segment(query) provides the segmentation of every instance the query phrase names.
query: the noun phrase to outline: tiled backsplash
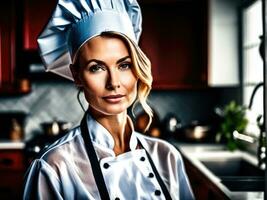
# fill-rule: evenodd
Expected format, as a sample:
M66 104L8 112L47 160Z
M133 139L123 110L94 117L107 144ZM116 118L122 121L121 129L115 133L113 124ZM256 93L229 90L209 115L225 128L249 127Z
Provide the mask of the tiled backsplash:
M75 126L79 121L83 115L83 111L80 106L78 102L76 97L78 91L72 83L40 83L32 83L32 92L27 95L19 97L8 97L0 98L0 111L20 111L27 112L28 116L25 123L25 130L26 138L30 136L33 131L41 131L40 123L45 122L49 122L55 119L58 120L72 122ZM84 104L85 101L82 94L81 99Z
M73 125L77 125L82 118L83 112L77 100L77 90L73 83L63 82L34 82L32 85L32 92L28 95L17 97L0 97L0 111L25 111L28 115L25 125L25 129L26 139L30 137L31 133L41 131L40 123L51 121L55 119L63 121L68 121L73 123ZM209 90L187 91L189 90L181 91L153 91L149 98L149 103L155 110L158 113L161 120L170 112L174 113L181 119L183 123L188 123L193 120L207 120L211 118L215 106L222 105L233 99L238 99L238 94L237 89L207 89ZM88 107L82 94L81 99L83 103L84 107Z

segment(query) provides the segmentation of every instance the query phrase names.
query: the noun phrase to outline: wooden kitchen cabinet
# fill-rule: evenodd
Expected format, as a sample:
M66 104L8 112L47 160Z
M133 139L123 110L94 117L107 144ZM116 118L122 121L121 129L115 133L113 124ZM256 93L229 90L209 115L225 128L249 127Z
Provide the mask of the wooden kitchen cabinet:
M238 75L238 54L237 30L237 18L236 1L231 1L215 0L143 0L139 2L142 10L143 20L143 31L140 40L140 46L152 62L153 85L153 89L187 89L206 88L212 86L231 86L239 84ZM22 41L20 45L21 53L19 61L25 65L21 68L28 70L31 63L41 63L38 53L36 40L42 29L47 22L56 5L56 0L41 2L33 0L22 0L22 25L21 29Z
M237 23L237 8L236 1L210 0L143 0L139 2L142 9L143 19L143 30L139 44L152 62L152 71L154 79L153 84L153 89L185 89L206 88L210 86L231 86L239 84L238 75L238 68ZM55 7L57 0L53 0L41 2L34 0L10 0L0 7L1 14L0 23L0 91L19 92L21 76L31 77L30 69L30 64L35 63L42 63L38 53L36 40L49 18ZM220 10L222 6L227 12Z
M19 66L21 64L17 58L19 54L18 51L18 44L20 33L18 24L19 22L19 12L20 14L19 1L17 0L11 0L4 3L0 6L0 95L14 95L28 93L30 89L29 82L22 76L18 76Z
M37 44L36 40L39 34L46 23L57 1L55 0L45 1L23 0L10 0L0 5L0 95L13 95L22 94L30 92L29 71L29 63L41 62L37 49Z
M20 199L22 194L23 183L23 179L25 171L25 164L24 155L22 150L10 150L4 149L6 150L0 150L0 175L1 179L0 184L0 198L1 200L8 199Z
M20 74L27 74L27 75L31 81L36 77L39 81L42 76L37 78L34 73L37 69L38 74L40 72L44 75L45 70L42 64L41 58L40 58L38 49L37 40L38 36L42 31L45 26L48 22L58 0L41 1L31 0L25 0L19 1L20 7L20 21L18 22L19 28L19 32L20 32L17 44L18 50L18 58L20 64L21 62L20 69ZM31 68L32 63L33 64L38 67L34 69Z
M192 1L172 1L140 1L140 5L142 9L143 19L143 31L141 36L140 45L143 50L152 62L153 86L154 89L179 89L188 88L205 87L207 83L207 30L206 26L207 4L206 0Z
M35 50L38 48L37 45L37 39L39 34L40 34L44 27L47 23L58 1L56 0L43 1L29 0L24 0L23 3L23 27L22 25L23 31L23 50Z
M4 3L0 6L0 11L1 15L0 20L0 92L3 91L7 91L12 89L11 86L12 85L14 81L15 59L15 48L16 36L15 31L16 33L15 25L16 21L15 10L15 0L11 0Z
M151 60L154 80L153 89L171 89L198 88L234 86L239 86L239 54L238 49L239 41L238 36L239 32L238 15L238 1L210 0L202 0L196 1L190 0L180 1L178 0L156 1L145 0L140 3L143 9L143 33L141 39L141 46L144 51Z
M152 61L152 71L154 79L153 86L154 89L174 89L198 87L203 87L207 82L207 61L206 57L207 50L205 22L206 24L206 10L205 0L194 1L190 0L185 1L169 0L159 0L155 1L145 0L139 2L142 9L143 19L143 32L140 41L140 45L144 51ZM29 60L32 62L41 62L37 54L37 45L36 40L43 27L47 22L56 4L56 0L45 2L41 2L33 0L23 0L23 21L22 32L23 38L21 59L25 69L30 65Z

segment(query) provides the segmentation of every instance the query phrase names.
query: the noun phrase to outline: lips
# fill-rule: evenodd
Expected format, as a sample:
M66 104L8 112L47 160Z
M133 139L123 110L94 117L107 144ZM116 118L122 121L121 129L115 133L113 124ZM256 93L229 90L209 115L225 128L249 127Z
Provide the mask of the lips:
M110 103L117 103L121 101L121 99L126 95L117 94L119 95L111 95L103 97L104 100Z

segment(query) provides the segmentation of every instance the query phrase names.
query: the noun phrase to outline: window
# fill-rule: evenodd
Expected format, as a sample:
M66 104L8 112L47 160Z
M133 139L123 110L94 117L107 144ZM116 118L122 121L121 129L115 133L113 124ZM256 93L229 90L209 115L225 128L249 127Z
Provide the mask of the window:
M243 39L242 43L243 65L243 99L244 105L248 106L254 89L257 85L263 82L263 62L259 52L259 48L261 41L260 37L263 33L262 22L262 0L257 0L242 10L242 35ZM263 86L260 86L257 90L253 99L253 103L251 108L248 113L249 121L248 131L258 136L259 130L257 126L256 119L258 116L263 114Z

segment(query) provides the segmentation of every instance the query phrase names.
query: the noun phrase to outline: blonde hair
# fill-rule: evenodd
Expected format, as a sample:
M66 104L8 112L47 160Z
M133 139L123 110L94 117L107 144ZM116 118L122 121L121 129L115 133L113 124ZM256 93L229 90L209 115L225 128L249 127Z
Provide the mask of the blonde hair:
M151 63L150 61L143 52L137 44L128 37L126 35L116 32L108 31L110 32L105 32L101 33L101 36L114 37L116 37L123 40L129 50L132 59L133 65L133 71L137 78L138 78L137 89L137 97L134 103L133 102L132 112L134 116L134 109L139 102L146 113L148 115L149 119L148 123L144 131L145 133L149 128L150 126L152 121L153 113L151 107L147 104L147 99L152 87L152 82L153 80L151 70ZM79 54L79 52L76 53ZM78 60L77 58L76 61Z
M132 110L132 111L134 115L134 110L138 102L139 103L140 103L142 107L147 114L149 118L148 124L147 125L144 131L145 132L148 130L150 125L152 121L153 113L151 107L148 105L147 100L149 94L152 88L152 82L153 80L151 70L151 63L150 61L143 52L138 45L126 36L124 35L120 35L122 36L129 47L129 50L131 55L134 68L134 72L138 78L137 98L133 105Z

